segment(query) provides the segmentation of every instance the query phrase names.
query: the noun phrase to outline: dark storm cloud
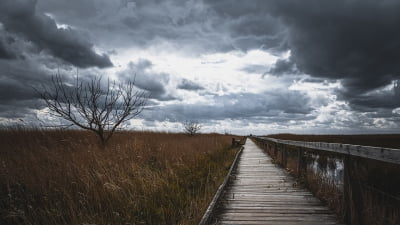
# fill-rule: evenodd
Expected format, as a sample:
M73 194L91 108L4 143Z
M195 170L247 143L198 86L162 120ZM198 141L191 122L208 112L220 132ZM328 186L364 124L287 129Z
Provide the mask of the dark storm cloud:
M34 43L39 49L47 51L53 55L62 59L76 66L84 68L95 66L101 68L110 67L112 64L108 56L105 54L100 55L93 50L93 44L88 41L88 37L82 33L72 28L58 28L56 23L50 16L36 11L36 5L37 1L31 0L19 0L15 1L9 0L4 0L0 2L0 20L3 24L5 29L9 32L19 35Z
M20 118L32 114L30 117L31 119L34 110L41 109L45 107L39 96L38 91L41 91L44 86L51 87L51 76L59 72L64 82L71 84L74 84L75 80L76 70L70 66L65 66L56 59L46 54L38 54L34 51L29 50L29 43L19 39L15 39L12 47L16 49L25 49L24 57L19 56L15 59L11 60L0 60L0 117L15 118ZM97 70L93 69L79 72L81 80L87 82Z
M36 94L33 88L29 87L28 85L24 85L21 81L12 79L5 79L3 78L1 83L0 84L0 102L3 104L11 102L17 100L27 100L34 99Z
M15 60L0 60L0 117L13 118L23 117L26 114L32 113L32 110L36 109L40 109L44 107L41 101L39 101L39 97L37 93L34 89L34 87L38 89L40 88L42 84L46 84L49 80L49 76L46 76L46 72L36 65L36 62L19 59Z
M338 93L340 98L348 100L355 110L360 111L375 111L380 108L392 109L395 108L400 107L400 82L396 81L393 85L389 85L390 88L381 90L372 91L367 93L354 95L351 91L344 91Z
M169 46L191 54L195 54L207 52L226 52L235 50L244 51L256 48L261 48L276 52L286 49L285 29L281 29L279 21L254 4L247 4L243 7L243 2L238 3L243 8L242 13L248 8L255 8L256 10L239 16L239 13L227 13L222 9L229 8L234 8L230 2L218 1L206 2L199 0L172 0L156 1L140 0L136 1L118 0L62 0L58 1L48 0L39 0L38 9L43 12L51 12L58 21L87 29L106 45L108 44L117 47L134 46L142 48L146 48L167 42Z
M202 90L205 88L201 86L201 85L189 80L185 79L183 79L179 85L177 87L178 89L189 90L193 91Z
M342 99L348 101L354 109L376 110L376 108L394 108L400 106L400 104L394 88L391 92L378 90L383 87L400 78L400 65L397 61L400 57L400 30L396 28L400 26L400 2L392 0L386 1L370 1L304 1L300 2L292 1L278 1L273 8L272 13L283 20L288 29L288 44L291 51L291 59L300 71L318 77L336 79L341 79L344 89L339 94Z
M141 59L136 62L130 62L127 69L119 74L119 77L125 80L135 80L135 86L150 93L150 98L156 99L162 101L166 101L176 99L167 92L166 87L169 82L169 74L165 73L156 73L151 71L153 65L152 62L146 59Z
M72 0L68 1L64 0L57 1L49 0L39 0L38 9L42 12L51 12L58 21L89 30L103 45L115 48L131 47L148 48L165 43L178 49L189 51L189 53L197 52L214 51L225 49L233 49L231 43L225 40L225 35L220 31L223 29L221 24L214 20L213 12L207 9L201 1L193 0L175 0L157 1L141 0L137 1L117 0Z
M12 119L24 118L25 117L33 114L33 110L44 107L44 105L39 102L35 100L16 100L12 101L9 101L8 104L0 104L0 118L3 117L3 118ZM33 122L31 121L26 121L29 122Z
M400 2L395 0L383 1L365 0L353 1L308 1L276 1L272 13L282 19L288 28L288 44L291 50L292 59L301 71L313 76L337 79L343 79L343 83L349 92L360 94L388 84L394 79L400 77L400 65L397 61L400 57L400 30L396 28L400 26Z
M400 56L400 28L400 2L395 0L382 1L368 0L357 0L321 1L311 0L301 1L291 0L283 1L277 0L269 1L255 0L250 3L242 1L220 1L204 0L222 17L228 17L237 22L239 32L235 32L235 26L231 27L231 32L254 36L260 39L265 36L272 37L274 33L281 41L279 46L276 42L264 41L266 49L275 48L292 51L290 61L278 60L274 68L269 72L274 75L289 74L295 73L294 66L300 71L315 77L341 80L346 92L344 96L349 96L353 104L370 104L375 107L375 102L381 97L377 96L372 100L365 101L364 97L366 93L389 84L393 81L400 78L400 64L398 60ZM381 107L392 107L399 104L389 103L382 103ZM251 47L243 43L242 47L247 48Z
M246 65L245 67L241 68L241 70L247 73L260 74L263 76L270 74L276 76L297 74L298 72L296 68L294 63L292 61L284 59L278 59L274 65L272 67L268 65L260 65L254 64Z
M17 54L11 49L8 47L15 41L11 38L4 38L0 33L0 59L15 59L17 58ZM0 30L1 32L1 28Z
M269 73L277 76L289 74L294 74L298 73L298 72L294 63L292 62L294 61L283 59L278 59L276 63L274 65L268 72Z
M278 19L267 13L268 11L268 5L267 1L257 0L249 2L236 0L230 1L223 1L205 0L204 2L211 6L211 9L215 11L219 16L220 23L223 23L226 29L230 34L234 48L239 50L246 51L252 49L257 49L259 48L266 49L272 52L278 52L287 49L285 30Z

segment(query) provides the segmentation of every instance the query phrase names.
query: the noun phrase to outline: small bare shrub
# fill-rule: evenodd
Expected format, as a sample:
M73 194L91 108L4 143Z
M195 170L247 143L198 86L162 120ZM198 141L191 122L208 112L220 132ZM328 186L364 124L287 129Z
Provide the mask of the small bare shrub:
M197 121L193 120L188 120L183 123L185 133L189 135L189 136L193 136L198 133L201 129L202 128L201 124Z

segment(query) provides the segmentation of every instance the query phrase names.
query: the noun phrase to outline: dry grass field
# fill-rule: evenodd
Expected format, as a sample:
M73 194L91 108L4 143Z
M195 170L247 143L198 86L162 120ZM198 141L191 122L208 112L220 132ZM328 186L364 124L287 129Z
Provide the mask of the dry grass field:
M50 131L34 129L2 129L0 135L0 224L41 224L99 224L197 224L230 166L236 151L230 150L231 136L212 134L203 134L192 137L180 134L141 132L117 132L105 150L100 147L95 136L85 131L66 131L56 130Z
M400 134L388 134L354 135L308 135L286 134L276 134L272 135L268 135L268 137L280 139L300 141L322 142L337 143L349 144L369 146L382 147L391 148L395 148L400 149Z

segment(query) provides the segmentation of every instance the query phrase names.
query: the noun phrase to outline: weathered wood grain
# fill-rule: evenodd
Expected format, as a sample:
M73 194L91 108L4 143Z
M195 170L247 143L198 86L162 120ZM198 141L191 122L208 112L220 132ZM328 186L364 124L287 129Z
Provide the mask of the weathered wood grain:
M271 224L276 225L283 224L288 225L339 224L335 215L306 189L297 186L295 180L283 169L273 164L270 157L254 144L251 140L247 140L247 142L238 161L238 165L232 173L230 181L226 187L222 198L220 199L215 217L212 224L262 224L266 225Z

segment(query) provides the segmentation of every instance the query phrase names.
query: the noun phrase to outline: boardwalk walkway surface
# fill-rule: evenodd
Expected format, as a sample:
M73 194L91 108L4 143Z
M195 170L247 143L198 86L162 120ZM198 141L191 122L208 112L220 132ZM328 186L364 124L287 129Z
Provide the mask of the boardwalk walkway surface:
M277 167L271 162L271 158L258 147L252 140L248 139L245 145L237 166L232 175L232 179L226 188L223 196L219 203L215 218L218 224L234 224L295 225L308 225L339 224L334 214L307 190L300 187L296 187L295 182L284 169Z

